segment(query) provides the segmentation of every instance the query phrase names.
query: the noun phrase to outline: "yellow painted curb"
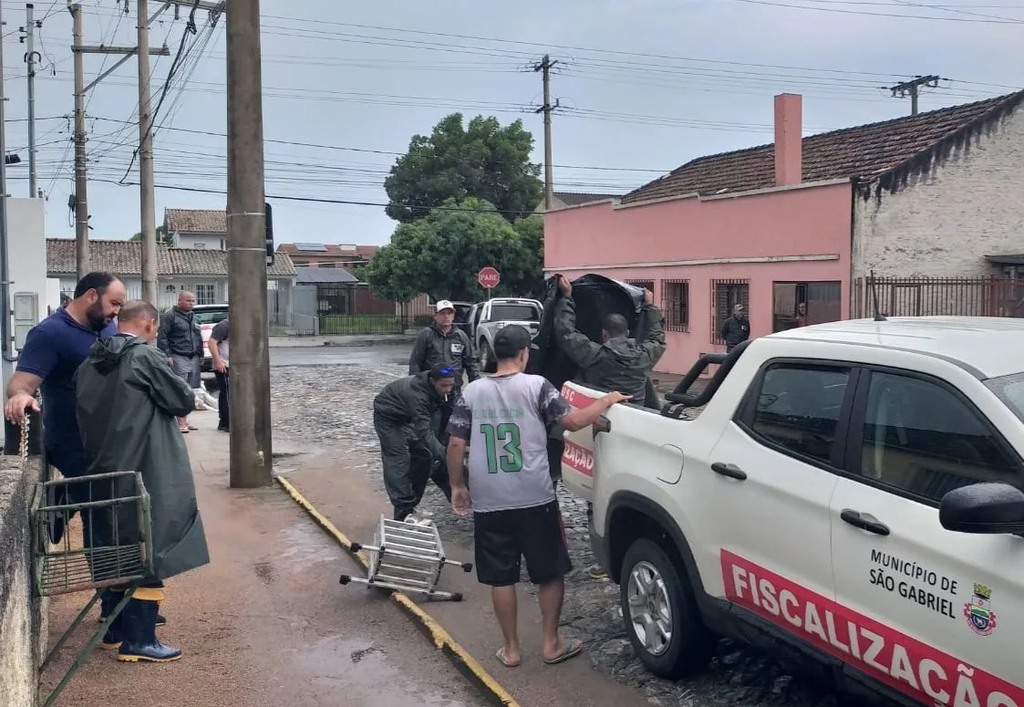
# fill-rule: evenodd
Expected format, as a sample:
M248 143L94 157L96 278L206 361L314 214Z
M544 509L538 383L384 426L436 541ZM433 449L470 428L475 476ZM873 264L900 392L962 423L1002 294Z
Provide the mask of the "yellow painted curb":
M414 619L431 639L435 647L448 655L463 672L500 705L507 707L520 707L513 697L487 672L485 668L436 621L406 595L400 591L392 590L390 596L410 617ZM361 551L353 553L351 549L352 542L327 517L322 514L285 478L277 475L276 480L287 492L335 541L356 558L365 570L369 565L368 557Z

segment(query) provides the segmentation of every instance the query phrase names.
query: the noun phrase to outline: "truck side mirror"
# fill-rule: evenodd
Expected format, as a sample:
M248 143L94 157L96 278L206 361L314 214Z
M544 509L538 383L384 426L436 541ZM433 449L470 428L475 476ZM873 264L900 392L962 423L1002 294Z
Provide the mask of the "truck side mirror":
M1017 534L1024 533L1024 492L1012 485L1001 483L979 483L952 490L943 496L939 510L939 521L943 528L956 532L976 534Z

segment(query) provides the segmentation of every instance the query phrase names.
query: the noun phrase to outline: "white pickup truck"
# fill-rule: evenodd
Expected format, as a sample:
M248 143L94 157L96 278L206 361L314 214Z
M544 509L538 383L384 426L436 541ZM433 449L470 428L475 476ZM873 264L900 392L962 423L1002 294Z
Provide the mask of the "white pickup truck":
M1024 319L926 318L848 321L790 330L754 340L731 353L705 356L658 411L623 403L608 410L609 430L568 433L561 471L569 489L592 502L591 540L599 560L619 586L623 619L636 652L650 671L668 678L700 670L713 653L717 634L802 658L845 692L905 704L1024 707L1024 379ZM582 406L599 393L569 382L562 391L572 405ZM703 392L687 395L689 386L709 363L721 364Z
M493 340L496 333L505 326L512 324L520 325L527 329L535 339L539 333L543 306L539 300L524 298L496 298L473 305L466 317L472 333L471 338L479 355L481 371L490 372L495 371L496 361L493 352Z

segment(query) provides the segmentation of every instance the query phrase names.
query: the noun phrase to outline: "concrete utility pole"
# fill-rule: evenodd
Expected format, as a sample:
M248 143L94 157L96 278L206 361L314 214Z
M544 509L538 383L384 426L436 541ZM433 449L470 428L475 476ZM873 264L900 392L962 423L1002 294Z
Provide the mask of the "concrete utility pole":
M90 271L90 262L88 236L88 214L87 195L85 101L84 55L82 42L83 30L82 6L70 3L69 8L73 18L74 92L74 135L75 157L75 192L74 199L76 234L76 266L77 280L81 278Z
M153 120L151 100L151 76L149 56L149 33L148 0L138 0L137 47L138 66L139 118L140 142L138 151L140 176L140 206L142 249L141 271L142 275L142 298L154 305L158 303L157 283L157 252L155 214L155 184L154 180L152 136Z
M35 86L36 66L41 57L34 49L34 38L37 25L34 19L34 5L29 2L26 6L26 24L23 30L23 40L26 46L26 52L24 58L27 65L28 105L28 141L29 163L29 194L30 198L40 197L37 184L36 141L35 98Z
M0 336L2 340L0 350L3 354L2 369L3 384L5 387L14 371L11 347L12 343L12 326L10 292L8 232L7 223L7 207L6 162L7 164L5 111L6 97L4 89L5 79L2 48L0 48ZM0 28L3 28L2 13L2 3L0 3Z
M911 115L918 115L919 91L920 87L929 87L933 88L938 87L938 82L943 79L937 75L929 75L927 76L917 76L915 79L897 84L894 86L884 88L891 91L894 98L905 98L908 94L911 98Z
M268 306L266 248L266 217L264 185L264 154L259 0L227 0L227 55L228 187L227 210L229 285L229 319L232 331L229 393L230 421L230 487L247 488L270 485L272 481L272 448L268 335Z
M556 65L558 61L551 61L549 55L545 55L540 63L534 66L534 72L542 72L543 88L543 105L534 112L544 113L544 138L545 164L544 207L545 211L550 210L553 193L553 171L551 117L552 112L560 106L558 99L552 106L550 96L550 69Z

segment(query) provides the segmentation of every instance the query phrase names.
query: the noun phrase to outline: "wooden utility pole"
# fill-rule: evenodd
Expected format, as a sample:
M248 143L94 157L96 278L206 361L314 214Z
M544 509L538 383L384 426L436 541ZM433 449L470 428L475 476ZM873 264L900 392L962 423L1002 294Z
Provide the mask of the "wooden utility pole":
M938 86L938 82L943 79L937 75L930 75L926 76L918 76L912 80L900 83L890 87L884 87L891 91L894 98L903 98L909 95L911 99L911 115L917 115L919 103L919 89L922 87L929 87L934 88Z
M90 262L88 236L88 219L86 157L85 97L86 93L84 71L83 25L82 8L77 4L70 4L69 9L73 18L74 98L75 193L74 199L76 234L76 273L79 280L90 271Z
M550 69L556 65L558 61L551 61L549 55L545 55L540 63L534 66L534 72L542 72L543 88L543 105L535 111L544 114L544 142L545 164L544 205L544 211L550 210L553 193L553 171L551 115L553 111L559 107L560 103L556 100L555 104L551 105L550 92Z
M266 208L264 188L264 155L259 0L227 0L227 55L228 185L227 212L229 284L229 317L232 332L229 388L230 426L230 487L247 488L270 485L272 481L272 443L268 335L268 306L266 248Z
M140 208L142 248L141 272L142 276L142 298L155 306L158 302L157 281L157 253L155 211L155 190L153 160L153 120L151 100L151 82L149 34L148 0L138 0L137 39L140 144L138 149L140 182Z

